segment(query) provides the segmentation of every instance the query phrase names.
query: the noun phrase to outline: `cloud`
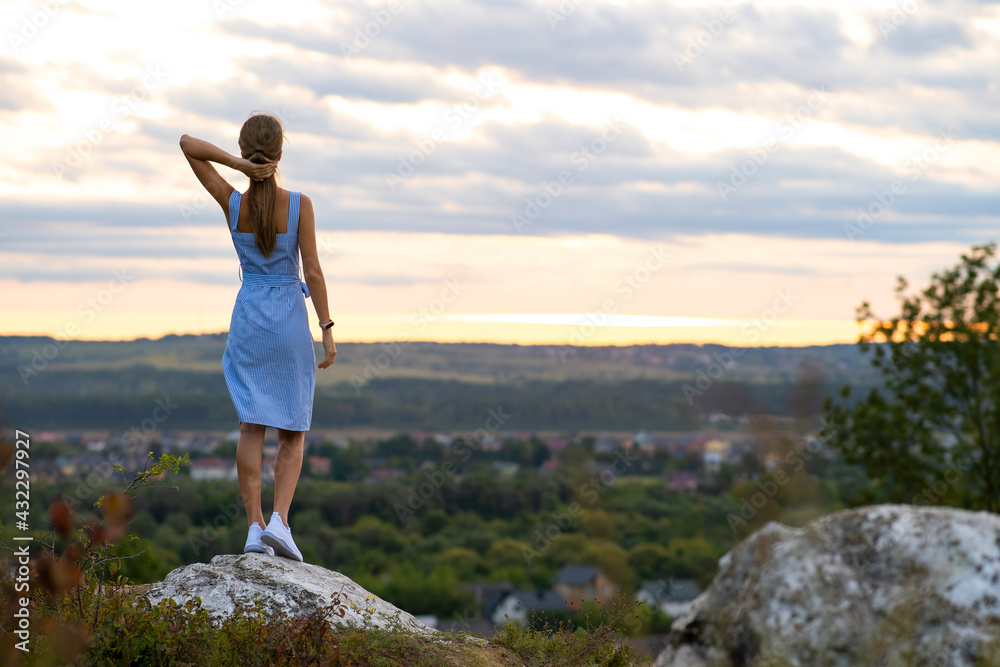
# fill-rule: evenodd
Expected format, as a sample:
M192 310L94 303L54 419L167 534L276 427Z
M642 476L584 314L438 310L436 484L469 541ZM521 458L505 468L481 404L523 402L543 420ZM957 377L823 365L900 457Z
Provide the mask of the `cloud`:
M0 55L0 74L22 74L27 72L28 70L26 66L16 59L5 55Z
M992 237L997 221L996 53L991 49L990 4L956 2L922 7L884 38L877 28L893 9L828 3L753 3L723 17L722 6L588 2L554 20L554 3L519 0L504 3L443 1L403 5L352 58L343 54L381 7L328 1L316 17L277 19L248 4L228 20L182 27L172 40L209 39L223 57L192 65L182 53L145 50L142 43L97 44L99 58L38 60L0 57L0 108L9 121L0 137L9 146L34 138L16 149L18 164L0 166L4 228L24 251L59 257L81 251L97 258L219 258L227 254L223 212L206 198L176 145L181 133L193 134L235 153L239 125L253 110L269 110L282 117L289 140L281 166L281 185L305 192L313 199L321 232L359 230L557 237L604 232L636 239L674 239L687 234L753 233L764 238L843 239L847 225L899 176L903 165L933 141L938 128L956 127L963 142L919 175L866 232L865 239L900 245L934 241L973 243ZM162 62L171 75L167 83L102 139L80 168L60 178L51 169L91 126L72 127L76 102L106 113L108 98L129 94L147 62ZM813 89L822 87L832 97L724 200L718 191L787 116L802 109ZM505 89L475 98L475 108L451 119L484 71L504 76ZM624 130L596 154L603 112L621 111ZM174 235L178 228L222 233L222 244L189 245ZM372 285L410 285L413 278L379 270L361 278ZM511 219L534 204L540 211L520 233ZM141 28L124 17L87 17L125 30ZM573 177L554 198L546 189L565 170ZM235 188L246 188L243 176L219 167Z
M44 111L51 109L51 105L41 97L34 89L31 84L30 69L15 59L0 54L0 112Z
M956 21L936 17L933 21L914 18L898 26L884 20L880 22L880 33L887 48L895 53L907 56L919 56L932 54L945 49L954 48L966 49L972 46L973 41L965 26Z

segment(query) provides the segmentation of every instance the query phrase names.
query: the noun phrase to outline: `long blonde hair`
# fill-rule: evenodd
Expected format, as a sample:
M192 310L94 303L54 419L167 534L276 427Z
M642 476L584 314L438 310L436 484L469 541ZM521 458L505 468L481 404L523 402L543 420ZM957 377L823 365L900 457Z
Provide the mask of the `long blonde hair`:
M259 164L277 161L283 146L284 136L282 124L278 118L272 114L254 112L242 126L239 138L239 146L243 158ZM269 257L275 248L277 231L274 222L274 214L277 198L276 170L275 174L262 181L251 180L248 192L248 202L251 227L255 236L256 245L265 257Z

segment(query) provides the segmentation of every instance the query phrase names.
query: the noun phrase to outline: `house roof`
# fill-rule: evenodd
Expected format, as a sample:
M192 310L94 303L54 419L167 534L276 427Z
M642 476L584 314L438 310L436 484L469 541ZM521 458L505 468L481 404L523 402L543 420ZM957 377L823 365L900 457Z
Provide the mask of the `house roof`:
M512 584L507 581L479 581L477 582L463 582L461 585L462 588L476 594L478 600L482 602L482 615L486 617L490 616L498 604L506 595L515 590Z
M505 580L501 581L486 580L484 581L479 581L463 582L459 585L464 589L473 592L477 590L485 591L490 590L501 590L499 589L515 590L510 582Z
M484 591L482 599L482 608L481 612L483 617L490 617L502 600L509 594L515 591L511 588L495 589Z
M529 610L540 611L563 610L564 612L567 608L565 600L557 592L550 590L536 590L530 591L520 590L516 590L509 593L507 597L512 596L518 599L522 606Z
M554 586L557 583L564 583L570 585L587 585L592 581L600 569L594 566L576 565L566 565L553 577L552 582Z

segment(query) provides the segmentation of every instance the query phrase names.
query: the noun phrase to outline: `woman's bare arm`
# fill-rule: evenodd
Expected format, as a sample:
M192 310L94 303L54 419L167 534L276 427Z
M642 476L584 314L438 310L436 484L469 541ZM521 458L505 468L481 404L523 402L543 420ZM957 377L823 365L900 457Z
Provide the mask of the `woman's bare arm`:
M298 232L298 239L302 260L304 274L319 321L324 323L330 320L325 280L318 256L314 213L311 200L305 195L301 195Z
M298 241L302 259L304 275L318 319L318 323L326 323L331 319L328 304L328 298L324 276L318 256L314 212L311 200L305 195L301 195L298 231ZM323 343L326 356L318 368L325 368L333 363L337 353L331 330L323 330Z
M242 172L253 180L262 180L273 174L276 168L276 163L257 164L243 158L232 155L209 142L184 134L180 140L180 146L196 176L208 192L219 204L228 216L228 200L235 189L217 172L210 162L215 162Z

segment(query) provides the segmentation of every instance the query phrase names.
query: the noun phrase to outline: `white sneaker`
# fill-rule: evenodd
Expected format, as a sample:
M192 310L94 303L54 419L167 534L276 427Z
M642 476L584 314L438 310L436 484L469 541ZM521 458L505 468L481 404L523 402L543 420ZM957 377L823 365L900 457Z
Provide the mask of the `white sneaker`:
M244 549L244 553L265 553L273 556L274 552L273 548L262 543L261 538L263 531L259 523L255 522L250 526Z
M286 527L279 514L274 512L266 528L261 535L260 540L266 545L273 547L275 555L284 557L302 562L303 558L301 553L295 544L290 531L290 527Z

